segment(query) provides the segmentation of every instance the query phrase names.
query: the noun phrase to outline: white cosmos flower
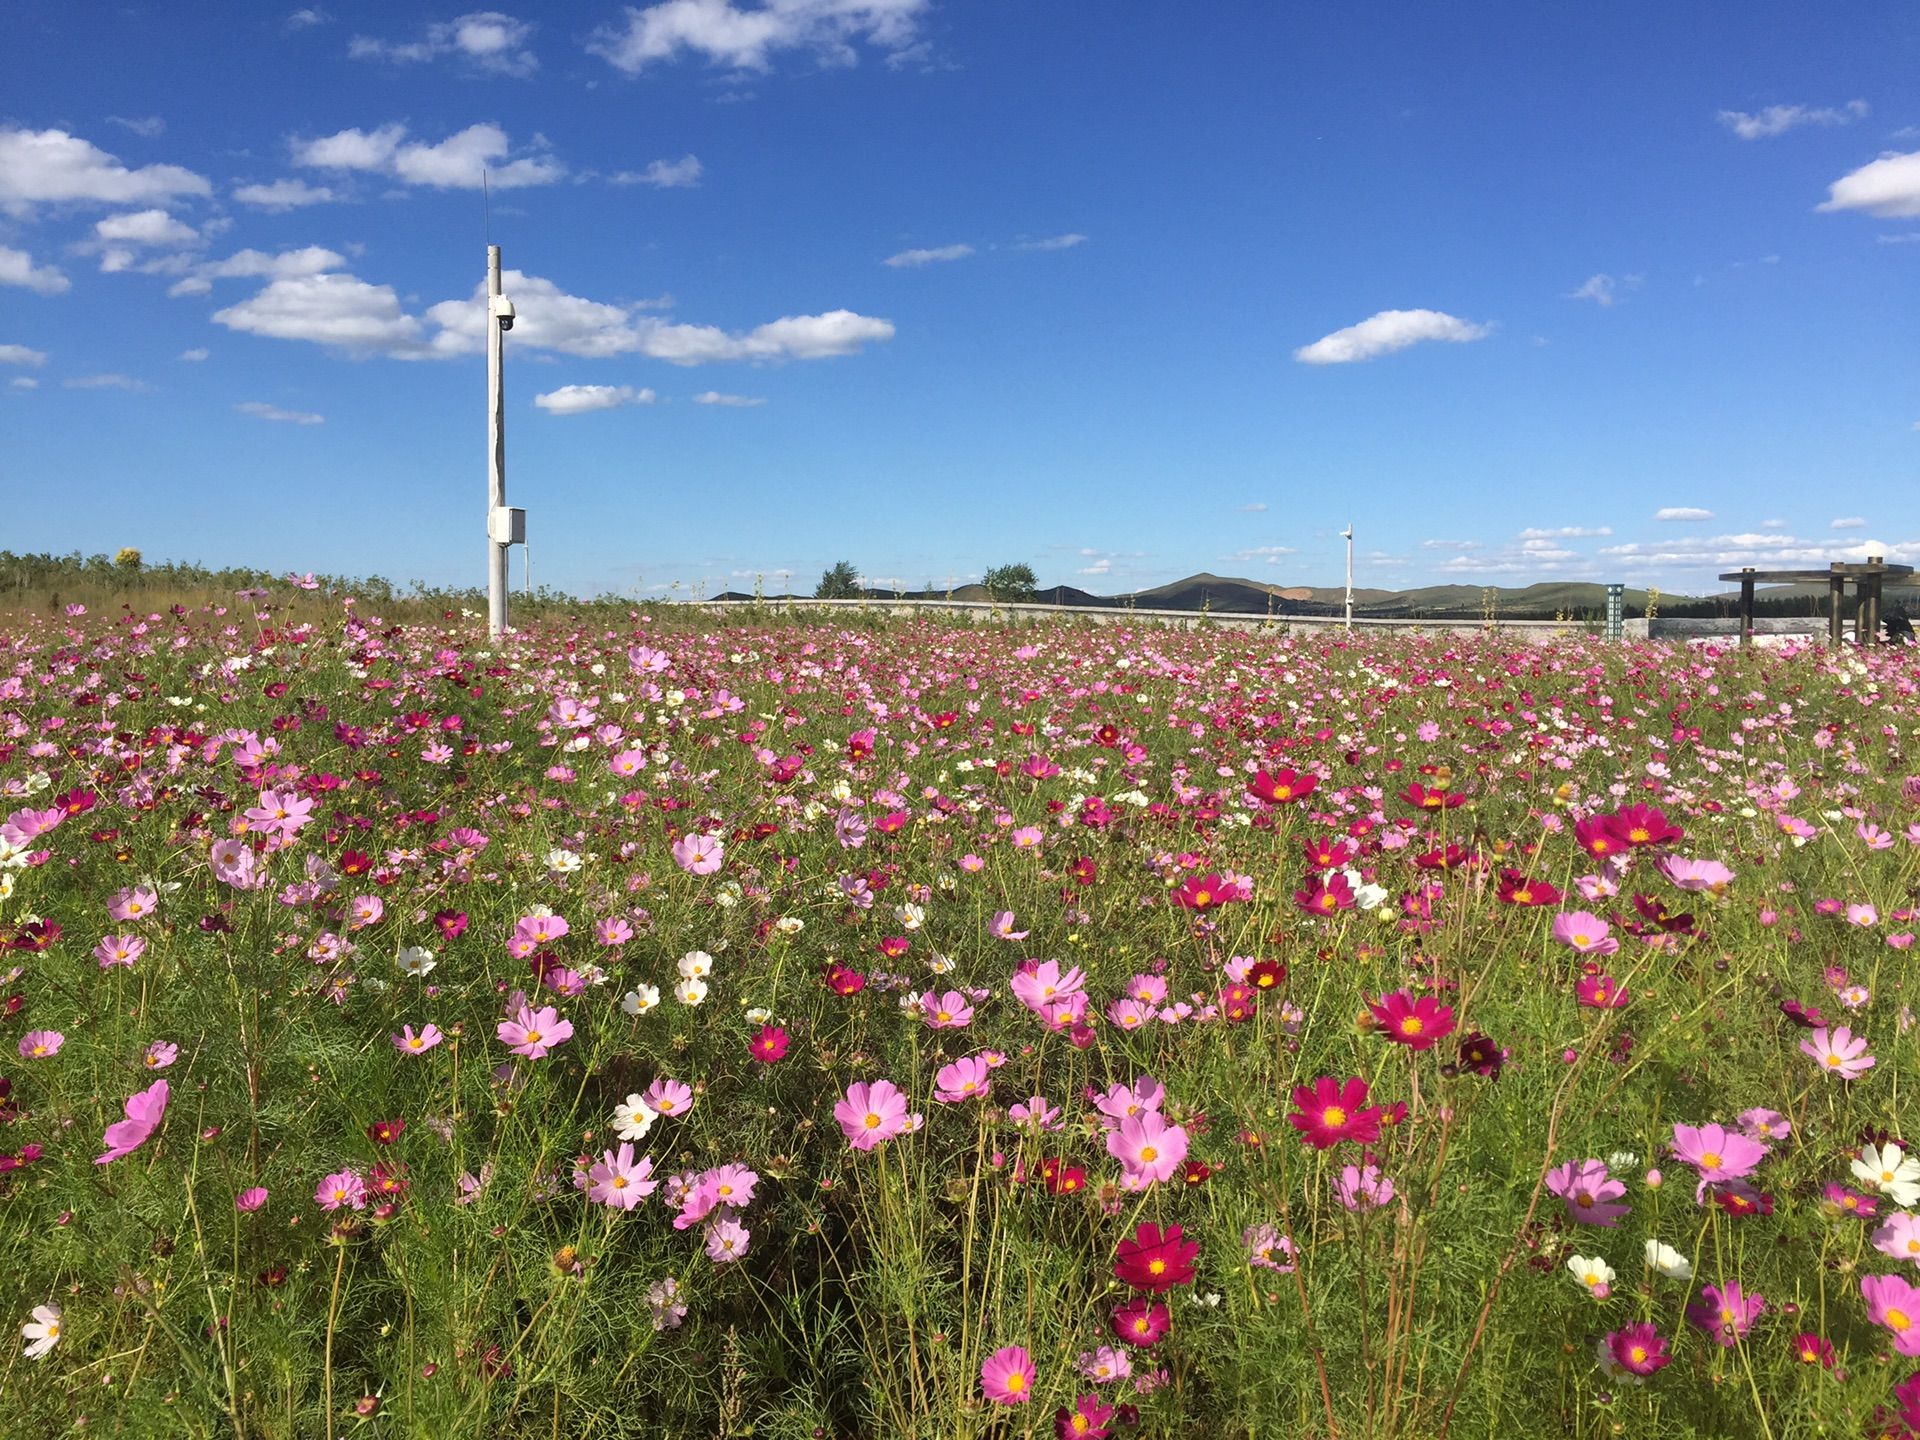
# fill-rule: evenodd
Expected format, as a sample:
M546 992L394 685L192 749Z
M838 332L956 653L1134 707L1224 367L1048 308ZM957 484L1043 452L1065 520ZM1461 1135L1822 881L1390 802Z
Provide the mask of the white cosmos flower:
M55 1305L43 1305L33 1308L31 1321L21 1327L23 1338L30 1342L25 1348L23 1354L30 1359L44 1358L58 1341L61 1331L61 1309Z
M693 950L682 956L676 965L680 975L688 979L698 979L710 974L713 966L713 957L706 952L699 950Z
M804 929L804 921L798 917L784 916L774 922L774 929L783 934L791 935L799 932Z
M1851 1163L1852 1172L1865 1185L1890 1198L1897 1205L1905 1209L1920 1201L1920 1157L1906 1154L1899 1144L1891 1142L1882 1147L1865 1146L1860 1157Z
M708 988L706 980L696 977L683 978L675 987L674 993L681 1002L691 1007L700 1005L708 995Z
M896 912L902 928L910 932L918 931L924 923L925 913L923 906L912 903L906 903L898 906Z
M952 972L955 967L955 963L950 957L934 952L927 961L927 968L934 973L942 975Z
M570 874L578 871L583 866L581 855L564 848L557 847L547 852L546 863L549 872L557 874Z
M764 1025L771 1021L773 1013L768 1007L751 1007L744 1012L744 1017L747 1023L754 1025Z
M400 949L395 961L404 974L414 977L423 977L433 970L437 963L431 951L420 946L408 946Z
M1691 1278L1692 1270L1690 1262L1672 1247L1655 1239L1648 1239L1645 1244L1646 1262L1662 1275L1672 1279L1685 1280Z
M1611 1284L1615 1277L1615 1272L1602 1258L1576 1255L1569 1257L1567 1267L1578 1283L1597 1299L1605 1299L1610 1294Z
M630 1094L624 1101L616 1105L614 1113L618 1137L623 1141L638 1142L644 1138L657 1118L657 1114L639 1094Z
M643 983L625 995L621 1001L622 1008L628 1015L637 1016L646 1013L656 1007L660 1001L660 993L657 987Z

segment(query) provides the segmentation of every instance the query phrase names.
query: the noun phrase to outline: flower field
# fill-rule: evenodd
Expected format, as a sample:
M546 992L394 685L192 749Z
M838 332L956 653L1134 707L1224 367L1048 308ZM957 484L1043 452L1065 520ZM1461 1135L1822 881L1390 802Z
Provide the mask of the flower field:
M1919 1048L1908 985L1920 887L1920 671L1905 648L1747 652L1478 637L1307 639L1202 630L714 620L603 607L487 645L470 620L283 608L259 595L198 611L14 619L0 639L0 1292L14 1339L0 1359L0 1431L9 1435L408 1436L1920 1436L1920 1126L1905 1124Z

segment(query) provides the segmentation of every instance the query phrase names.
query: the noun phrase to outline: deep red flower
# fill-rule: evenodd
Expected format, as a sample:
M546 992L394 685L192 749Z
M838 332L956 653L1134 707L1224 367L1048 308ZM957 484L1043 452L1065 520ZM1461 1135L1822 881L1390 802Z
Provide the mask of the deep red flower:
M1346 837L1328 837L1321 840L1308 840L1303 843L1307 864L1318 870L1326 870L1344 867L1354 856L1354 846Z
M1255 1017L1258 1009L1258 994L1250 985L1235 983L1223 988L1219 996L1220 1014L1231 1023L1240 1023Z
M1509 1052L1494 1043L1490 1038L1477 1032L1471 1032L1461 1040L1459 1051L1459 1066L1487 1078L1497 1080Z
M827 972L827 984L840 996L850 996L861 990L867 981L863 973L849 969L838 964L833 964Z
M1379 1136L1379 1110L1367 1106L1368 1086L1365 1080L1355 1077L1341 1081L1325 1075L1315 1079L1310 1086L1299 1086L1291 1094L1296 1110L1286 1118L1308 1144L1321 1151L1348 1139L1363 1144L1373 1143Z
M1161 1293L1175 1286L1192 1283L1195 1274L1193 1261L1199 1250L1198 1242L1184 1240L1181 1226L1173 1225L1164 1230L1154 1222L1141 1222L1133 1238L1117 1243L1114 1276L1133 1289Z
M1576 997L1579 1004L1586 1008L1612 1009L1624 1007L1629 1001L1629 992L1610 976L1605 974L1595 974L1581 977L1576 983Z
M1463 793L1450 791L1438 786L1430 789L1417 782L1411 782L1400 797L1404 802L1418 809L1435 810L1456 808L1465 803L1467 796Z
M749 1048L753 1059L762 1063L771 1064L780 1060L786 1055L789 1047L789 1036L783 1028L769 1024L762 1027L751 1042Z
M1059 1407L1055 1414L1055 1429L1057 1440L1106 1440L1113 1433L1108 1423L1115 1415L1114 1407L1103 1402L1098 1392L1089 1392L1078 1397L1073 1408Z
M1086 1180L1085 1172L1082 1167L1070 1165L1061 1157L1052 1157L1043 1161L1040 1172L1042 1181L1049 1192L1056 1195L1073 1193L1084 1189Z
M1249 788L1256 796L1275 804L1296 803L1303 800L1317 788L1318 777L1310 773L1301 773L1289 768L1282 768L1270 774L1264 770L1258 771Z
M1355 901L1354 892L1344 875L1336 872L1316 880L1306 888L1296 892L1294 897L1296 906L1310 914L1329 915L1353 908Z
M1442 1005L1429 996L1414 998L1404 991L1395 991L1369 1006L1377 1025L1388 1039L1420 1051L1426 1050L1455 1029L1454 1011L1450 1007Z
M1145 1348L1156 1344L1170 1329L1170 1311L1165 1303L1142 1297L1116 1306L1111 1317L1112 1332L1124 1343L1132 1347Z
M1603 858L1621 851L1626 843L1614 834L1609 823L1611 817L1596 816L1577 821L1574 828L1576 843L1587 853L1596 858Z
M1632 848L1675 844L1684 837L1684 831L1669 822L1660 809L1649 806L1626 806L1604 819L1608 830L1618 842Z
M1208 1181L1214 1173L1212 1168L1203 1161L1190 1159L1186 1163L1182 1173L1182 1183L1189 1188L1196 1188Z
M467 913L450 910L440 910L434 915L433 922L443 936L450 941L458 938L465 930L468 924Z
M886 959L896 959L908 952L911 943L909 938L904 936L890 936L880 939L877 947L880 954Z
M1498 897L1504 903L1521 906L1543 906L1557 903L1562 897L1562 892L1547 882L1530 879L1517 870L1507 869L1502 874Z
M1286 980L1288 973L1286 966L1272 960L1264 960L1252 965L1247 974L1247 982L1257 990L1271 990Z
M1209 872L1186 879L1173 893L1172 898L1174 905L1202 913L1227 902L1231 897L1227 887L1217 872Z
M377 1145L390 1146L398 1140L406 1127L404 1119L396 1118L376 1122L368 1127L366 1133Z

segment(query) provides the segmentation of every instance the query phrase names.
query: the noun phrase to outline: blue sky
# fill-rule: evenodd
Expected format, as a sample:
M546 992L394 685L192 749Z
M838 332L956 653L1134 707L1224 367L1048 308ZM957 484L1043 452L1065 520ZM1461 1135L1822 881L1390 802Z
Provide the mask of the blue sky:
M1293 584L1338 584L1349 517L1363 586L1610 578L1701 591L1719 569L1877 554L1920 564L1920 17L1903 5L1559 6L1107 5L970 0L674 0L650 6L122 5L13 0L0 19L13 66L0 112L0 455L8 549L99 551L474 584L484 577L484 367L477 293L489 223L521 318L508 340L509 502L528 508L535 579L584 593L801 587L842 557L879 582L944 584L1025 559L1042 578L1113 594L1204 570Z

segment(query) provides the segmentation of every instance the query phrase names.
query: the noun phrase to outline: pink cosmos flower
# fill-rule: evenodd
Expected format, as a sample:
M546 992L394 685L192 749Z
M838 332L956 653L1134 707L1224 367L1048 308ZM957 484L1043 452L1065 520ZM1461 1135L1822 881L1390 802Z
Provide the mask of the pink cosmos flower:
M659 1077L653 1081L643 1098L648 1107L660 1116L678 1116L686 1114L693 1106L693 1091L687 1084L669 1077Z
M967 1027L973 1016L973 1007L960 992L951 990L938 994L930 992L922 996L920 1006L927 1026L934 1029Z
M1748 1137L1757 1141L1768 1142L1785 1139L1792 1133L1792 1122L1782 1114L1765 1108L1755 1107L1741 1112L1737 1119L1743 1131Z
M1034 1095L1027 1100L1014 1104L1008 1112L1010 1120L1017 1124L1028 1126L1038 1130L1056 1130L1060 1128L1060 1109L1050 1105L1043 1095Z
M1569 1218L1578 1223L1609 1227L1617 1225L1619 1217L1628 1213L1631 1207L1613 1203L1625 1194L1625 1184L1611 1177L1605 1163L1595 1158L1564 1164L1549 1172L1546 1182L1548 1191L1564 1201Z
M9 815L4 823L0 823L0 839L19 849L27 849L29 841L52 830L67 818L65 810L57 806L42 810L24 808Z
M175 1043L164 1041L155 1041L148 1046L143 1056L143 1064L149 1069L161 1069L169 1067L177 1059L178 1048Z
M1084 973L1076 966L1063 973L1057 960L1026 961L1010 980L1010 990L1023 1005L1037 1013L1044 1013L1045 1007L1082 992L1085 978Z
M257 1186L242 1190L235 1196L235 1210L244 1213L252 1213L264 1207L269 1197L269 1192L266 1188Z
M419 1054L431 1049L440 1044L445 1037L430 1021L416 1034L411 1024L403 1025L403 1031L390 1037L393 1045L404 1053Z
M314 1199L322 1209L330 1212L343 1208L364 1209L367 1202L367 1194L364 1179L355 1171L347 1169L324 1176L316 1187Z
M1030 1399L1036 1377L1035 1367L1027 1350L1018 1346L1009 1346L996 1351L982 1364L981 1383L987 1399L997 1404L1012 1405L1024 1403Z
M543 1006L536 1010L522 1002L513 1019L500 1021L497 1027L498 1038L507 1045L511 1053L531 1059L543 1058L556 1046L572 1036L573 1028L553 1007Z
M1102 1123L1111 1130L1127 1119L1160 1109L1165 1097L1165 1087L1150 1075L1138 1076L1132 1086L1116 1083L1091 1101L1103 1119Z
M1026 938L1030 932L1026 930L1014 930L1015 916L1013 911L1001 911L995 913L988 922L988 933L994 937L1010 941L1016 941Z
M1623 987L1610 975L1601 974L1581 977L1575 984L1576 1001L1584 1008L1611 1009L1622 1008L1628 1004L1631 998L1627 989Z
M1899 1276L1864 1276L1860 1282L1870 1321L1891 1331L1895 1351L1907 1357L1920 1356L1920 1290Z
M623 917L612 917L599 920L596 925L596 937L600 944L609 947L617 947L631 940L634 933L631 926Z
M1830 1030L1824 1026L1814 1030L1810 1037L1801 1041L1799 1049L1813 1059L1827 1073L1844 1080L1853 1080L1877 1063L1876 1058L1866 1053L1868 1041L1863 1037L1855 1037L1849 1028L1842 1026Z
M990 1091L991 1083L986 1062L978 1057L966 1057L942 1067L935 1075L936 1088L934 1099L944 1103L956 1103L972 1099L984 1098Z
M688 874L703 876L716 872L721 868L724 858L724 843L718 835L695 833L683 836L673 844L671 853L676 864Z
M1876 1249L1893 1258L1920 1265L1920 1217L1908 1212L1894 1212L1885 1223L1874 1231L1871 1238Z
M18 1053L23 1058L30 1059L49 1058L57 1054L64 1044L64 1035L60 1032L48 1030L33 1030L25 1033L18 1043Z
M1612 937L1608 923L1584 910L1557 914L1552 922L1551 933L1554 940L1584 954L1605 955L1615 953L1619 947L1618 940Z
M845 1096L836 1106L834 1113L851 1147L857 1150L868 1150L883 1141L893 1138L906 1130L908 1105L906 1098L891 1082L882 1079L871 1082L855 1082L849 1086Z
M656 1189L658 1182L650 1178L654 1164L648 1156L635 1161L632 1143L622 1141L616 1150L606 1150L588 1172L587 1198L593 1202L624 1210L631 1210Z
M140 1148L160 1126L166 1110L170 1092L168 1082L163 1079L127 1099L124 1104L125 1118L108 1126L104 1135L105 1153L95 1159L95 1164L108 1164Z
M515 958L526 959L536 951L556 942L568 934L570 929L568 922L560 915L522 917L516 923L514 932L507 945L508 952Z
M1751 1174L1768 1152L1767 1146L1740 1133L1727 1130L1717 1124L1695 1127L1677 1123L1673 1126L1674 1150L1680 1159L1696 1168L1703 1183L1718 1183L1743 1178Z
M749 1249L750 1233L730 1212L724 1212L708 1225L706 1236L706 1255L717 1264L731 1263L745 1256Z
M1154 1182L1168 1180L1177 1172L1188 1153L1188 1135L1181 1126L1169 1124L1157 1111L1147 1111L1126 1119L1108 1133L1106 1145L1109 1152L1124 1167L1124 1188L1137 1189Z
M109 935L104 937L92 953L102 969L117 966L131 968L149 946L145 938L133 935Z
M1733 872L1721 862L1710 860L1696 860L1669 855L1661 857L1656 866L1670 882L1682 890L1721 892L1733 882Z
M1765 1308L1765 1299L1757 1294L1745 1294L1737 1283L1729 1282L1723 1287L1703 1286L1699 1303L1686 1309L1686 1317L1689 1322L1713 1336L1721 1346L1730 1348L1748 1333L1752 1323Z
M1332 1182L1335 1198L1351 1213L1382 1207L1391 1201L1396 1193L1393 1183L1383 1175L1377 1166L1370 1164L1360 1168L1350 1164L1344 1166L1339 1177Z
M151 888L143 886L121 888L110 900L108 906L109 916L118 923L148 918L157 907L157 893Z

